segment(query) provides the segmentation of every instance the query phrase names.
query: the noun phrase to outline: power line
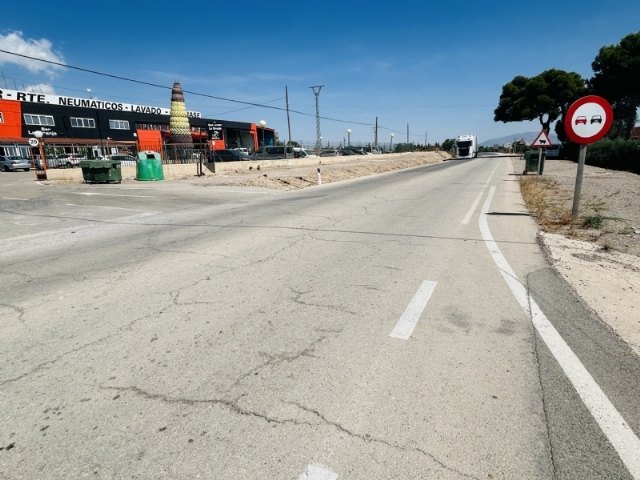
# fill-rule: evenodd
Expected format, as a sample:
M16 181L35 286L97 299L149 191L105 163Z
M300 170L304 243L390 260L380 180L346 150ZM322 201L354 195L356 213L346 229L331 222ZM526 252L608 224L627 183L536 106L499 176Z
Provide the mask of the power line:
M0 52L19 57L31 60L45 63L96 75L133 83L171 91L171 87L141 80L134 79L119 75L112 74L91 69L71 65L44 59L38 58L1 49ZM196 96L203 97L215 100L225 101L239 104L281 111L286 111L286 108L233 99L187 90L183 90L184 93ZM371 126L374 124L332 118L330 117L320 117L324 120L359 125ZM290 112L305 116L312 117L316 115L294 110L290 110Z

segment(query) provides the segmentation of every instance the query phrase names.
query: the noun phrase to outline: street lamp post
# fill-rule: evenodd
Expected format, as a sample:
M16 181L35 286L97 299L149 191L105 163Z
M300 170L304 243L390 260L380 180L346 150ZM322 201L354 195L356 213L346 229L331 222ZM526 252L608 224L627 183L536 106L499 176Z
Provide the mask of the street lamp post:
M33 135L38 139L38 143L40 159L40 169L42 170L42 174L39 173L37 168L36 171L36 177L39 179L47 179L47 166L45 154L44 143L44 134L41 130L33 131Z
M394 135L392 132L390 135L390 150L392 154L393 152L393 139Z
M350 139L352 130L351 129L347 129L348 139L348 145L350 148Z
M265 134L264 131L266 126L266 122L265 120L261 120L260 119L259 124L262 128L262 144L263 148L265 144L265 140L264 138Z

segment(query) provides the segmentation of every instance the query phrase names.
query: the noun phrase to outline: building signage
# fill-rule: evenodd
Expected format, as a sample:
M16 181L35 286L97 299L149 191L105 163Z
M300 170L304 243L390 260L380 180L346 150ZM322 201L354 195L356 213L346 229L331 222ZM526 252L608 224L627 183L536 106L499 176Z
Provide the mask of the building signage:
M222 127L222 123L216 122L208 122L207 125L209 139L214 140L221 140L222 138L222 133L223 129Z
M63 106L79 107L113 111L117 111L163 115L170 116L170 109L166 108L131 104L94 99L69 97L47 94L12 90L4 89L0 89L0 100L11 100L30 103L49 104ZM201 112L195 112L189 111L188 116L192 118L201 118Z

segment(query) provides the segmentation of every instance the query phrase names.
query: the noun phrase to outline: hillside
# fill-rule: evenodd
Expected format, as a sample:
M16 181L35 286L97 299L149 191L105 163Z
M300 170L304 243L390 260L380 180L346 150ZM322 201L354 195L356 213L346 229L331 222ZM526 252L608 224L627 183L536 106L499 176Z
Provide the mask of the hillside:
M538 131L531 131L533 132L516 133L501 137L487 140L480 143L480 146L487 146L502 145L523 139L526 144L531 144L535 139L540 132ZM553 144L558 144L558 139L553 131L550 135L550 139Z

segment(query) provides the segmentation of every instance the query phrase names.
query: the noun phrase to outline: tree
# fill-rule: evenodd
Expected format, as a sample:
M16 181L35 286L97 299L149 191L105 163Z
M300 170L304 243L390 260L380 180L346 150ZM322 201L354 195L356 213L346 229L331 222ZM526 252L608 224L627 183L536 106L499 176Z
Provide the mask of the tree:
M610 136L628 138L635 124L637 109L640 105L640 32L626 35L618 45L614 45L602 47L592 64L595 75L590 81L590 86L594 93L602 96L611 102L614 110L615 124L611 131Z
M450 151L453 147L455 144L455 139L447 139L442 142L442 150L446 151Z
M494 112L494 121L501 121L505 123L538 119L544 131L549 133L551 123L560 117L562 118L573 101L582 96L586 91L586 82L579 74L556 69L549 69L534 77L517 76L510 82L503 86L498 106ZM562 128L562 132L558 132L561 138L566 138Z

